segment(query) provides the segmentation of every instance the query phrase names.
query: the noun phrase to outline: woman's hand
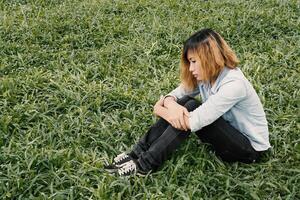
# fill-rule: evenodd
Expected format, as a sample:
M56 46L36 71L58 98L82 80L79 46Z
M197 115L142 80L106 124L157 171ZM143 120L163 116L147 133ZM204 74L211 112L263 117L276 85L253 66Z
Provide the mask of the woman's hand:
M180 105L175 101L168 104L168 111L167 120L174 128L187 131L190 127L188 121L189 113L187 109L183 106Z
M160 114L162 109L163 109L163 102L164 100L162 96L156 103L155 103L153 112L156 116L160 116L161 117L160 115L162 114Z
M189 122L189 117L185 115L184 116L185 123L187 127L187 129L191 130L189 129L191 129Z
M176 102L175 101L171 102L168 103L168 107L163 106L164 100L162 97L155 103L153 112L155 115L163 118L171 124L174 128L187 131L189 128L190 130L189 119L189 114L188 110L184 107L180 105Z

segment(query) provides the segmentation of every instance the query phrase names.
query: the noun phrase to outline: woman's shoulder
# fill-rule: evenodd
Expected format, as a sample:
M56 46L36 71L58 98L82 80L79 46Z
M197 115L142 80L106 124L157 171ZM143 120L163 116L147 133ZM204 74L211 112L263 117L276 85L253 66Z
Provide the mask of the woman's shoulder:
M233 81L238 81L236 82L245 81L247 80L243 73L240 69L239 67L233 68L234 69L226 67L225 68L223 73L224 73L222 80L220 80L220 83L223 84Z
M245 81L245 77L239 68L235 68L233 69L226 67L225 67L220 74L217 79L213 87L212 88L212 92L216 92L219 91L220 88L229 86L230 84L230 87L244 87L247 85L243 83L247 81Z
M232 85L236 85L240 87L243 87L248 88L248 82L246 78L240 69L240 68L237 67L233 69L231 68L225 67L224 69L218 78L219 80L216 81L217 84L216 84L214 89L217 91L218 90L222 87L228 84Z

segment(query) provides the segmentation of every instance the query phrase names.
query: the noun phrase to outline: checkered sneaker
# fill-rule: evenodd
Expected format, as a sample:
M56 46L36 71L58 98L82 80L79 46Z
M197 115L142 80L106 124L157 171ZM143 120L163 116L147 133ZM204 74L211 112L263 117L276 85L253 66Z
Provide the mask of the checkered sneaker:
M135 174L137 170L137 166L135 162L132 160L130 161L129 161L121 165L117 172L119 176L126 176L133 175Z
M129 156L129 155L125 153L120 153L122 154L117 155L114 159L113 163L105 166L105 170L111 173L113 173L117 171L120 167L123 164L133 159Z

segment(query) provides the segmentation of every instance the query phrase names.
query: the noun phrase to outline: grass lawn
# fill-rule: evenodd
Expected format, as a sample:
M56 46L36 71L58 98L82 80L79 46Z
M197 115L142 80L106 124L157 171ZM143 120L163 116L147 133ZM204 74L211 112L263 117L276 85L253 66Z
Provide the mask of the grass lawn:
M1 0L0 5L0 199L248 199L300 199L300 141L299 137L300 71L300 4L298 0L255 0L251 1L235 0L160 1L134 0L127 1L91 0L82 1L78 0ZM263 162L249 165L240 163L228 164L219 160L207 145L200 144L194 134L158 172L144 178L135 177L121 178L109 175L103 171L103 165L118 153L131 147L156 119L152 113L153 106L160 96L169 92L179 84L179 68L180 52L183 42L194 32L207 26L219 32L235 51L241 61L240 67L258 92L264 106L267 116L273 153L264 158Z

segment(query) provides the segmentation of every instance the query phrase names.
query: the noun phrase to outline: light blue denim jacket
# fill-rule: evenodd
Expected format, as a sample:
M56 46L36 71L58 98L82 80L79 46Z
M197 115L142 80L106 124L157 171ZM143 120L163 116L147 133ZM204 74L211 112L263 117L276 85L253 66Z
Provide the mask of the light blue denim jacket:
M225 67L221 72L212 87L206 83L200 82L195 90L191 92L186 92L181 85L168 94L180 99L185 95L190 95L195 96L200 93L202 101L202 105L190 113L189 124L190 122L191 131L195 132L205 126L209 125L221 116L250 140L251 144L255 150L260 151L266 150L270 147L268 126L264 110L260 100L256 92L250 82L246 78L239 68L232 69Z

